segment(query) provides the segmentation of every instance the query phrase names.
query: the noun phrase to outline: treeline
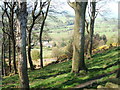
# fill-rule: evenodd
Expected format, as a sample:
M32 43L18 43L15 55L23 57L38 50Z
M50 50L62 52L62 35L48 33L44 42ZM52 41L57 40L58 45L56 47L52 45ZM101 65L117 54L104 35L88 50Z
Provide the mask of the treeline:
M40 67L43 68L42 48L42 36L45 23L45 21L47 17L50 4L51 0L50 0L43 2L40 0L40 2L37 0L34 2L32 6L28 4L27 5L27 1L23 2L19 1L3 2L2 6L1 4L2 14L2 33L2 49L1 53L2 71L2 75L5 76L11 73L17 74L18 72L21 82L21 87L25 88L29 88L29 81L27 71L27 57L28 55L28 60L30 65L30 69L33 70L34 70L33 61L32 63L31 54L31 36L33 28L36 23L39 24L40 28L39 34L40 52ZM30 20L26 17L30 16L32 19ZM31 9L31 12L28 12L28 9ZM28 46L28 50L26 50L26 45ZM27 25L27 22L29 22L29 25ZM8 62L8 64L7 64L6 59ZM39 22L36 21L40 20L39 21Z

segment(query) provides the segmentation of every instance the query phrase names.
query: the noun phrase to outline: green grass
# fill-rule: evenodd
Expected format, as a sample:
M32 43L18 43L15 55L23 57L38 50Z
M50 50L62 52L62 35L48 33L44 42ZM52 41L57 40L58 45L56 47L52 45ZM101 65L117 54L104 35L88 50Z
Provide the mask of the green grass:
M44 60L46 58L51 58L52 57L51 52L52 54L52 48L44 47L43 50L43 56Z
M68 30L72 29L73 32L74 25L67 25L67 21L68 23L71 19L74 23L74 17L67 17L67 18L63 16L59 16L57 17L58 19L59 20L63 23L58 22L60 21L56 22L53 20L49 18L48 19L49 22L47 23L51 24L48 26L50 26L49 30L53 32L48 34L50 34L50 35L53 39L53 40L57 42L58 41L62 39L63 38L67 38L68 36L68 40L72 35L74 33L66 30ZM94 28L95 33L97 33L101 35L104 35L105 34L107 38L108 42L107 44L109 45L112 41L112 43L114 42L116 42L118 35L118 33L117 26L118 28L117 24L117 20L113 21L115 20L110 19L107 21L105 21L101 19L97 18L95 24L95 30ZM113 40L115 39L115 41ZM71 33L68 33L69 32ZM114 39L113 38L114 36Z
M52 56L51 57L52 49L53 48L43 47L43 57L44 59L49 58L53 57ZM36 50L40 51L40 49L33 49L31 50Z
M30 83L30 88L70 88L88 81L89 80L93 79L95 77L104 73L105 74L111 72L109 71L113 71L119 67L116 65L114 65L105 69L104 68L108 66L117 62L119 57L118 56L118 48L113 48L113 49L103 52L104 53L95 54L92 59L86 60L86 64L89 70L87 73L83 72L80 73L75 75L75 74L70 73L72 65L71 67L72 60L66 62L58 63L60 64L55 64L47 66L42 69L33 71L28 70L29 77ZM15 76L11 76L3 77L3 82L2 80L3 86L3 88L14 87L19 87L19 80L18 75L13 75ZM111 77L115 77L116 74L110 74L112 75L108 75L98 80L98 82L93 85L93 87L88 86L90 87L87 88L96 88L97 86L97 84L103 84L105 83L100 83L105 81Z

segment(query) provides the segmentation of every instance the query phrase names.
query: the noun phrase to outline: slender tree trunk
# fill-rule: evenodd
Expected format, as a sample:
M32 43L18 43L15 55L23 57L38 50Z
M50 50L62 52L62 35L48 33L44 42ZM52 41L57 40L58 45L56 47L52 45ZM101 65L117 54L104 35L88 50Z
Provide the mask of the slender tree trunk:
M33 70L34 70L34 68L31 56L31 31L29 31L28 38L28 58L30 66L30 69Z
M6 76L7 75L6 71L6 67L5 56L5 33L3 33L3 41L2 48L3 46L2 51L3 51L2 54L3 54L2 59L2 63L3 67L2 65L3 69L3 75Z
M2 59L4 59L3 54L4 56L4 46L2 42L2 47L1 51L2 49L1 55L1 59L2 71L2 75L4 75L4 65L3 64L4 60Z
M17 74L17 70L16 63L16 42L14 37L13 44L13 61L14 69L14 73Z
M42 36L45 23L45 21L47 17L49 9L50 4L50 0L48 3L48 4L45 15L43 19L42 25L41 26L39 38L40 48L40 67L43 68L43 51L42 40Z
M16 59L16 43L14 31L14 9L12 7L11 12L11 16L10 20L11 18L10 25L12 37L13 49L13 61L14 69L14 73L17 74Z
M3 46L3 68L4 76L7 76L6 70L6 66L5 55L5 46Z
M94 19L91 19L90 28L90 46L89 51L91 58L92 56L92 51L93 45L93 41L94 29Z
M11 43L10 36L8 36L9 42L9 67L10 73L12 69L11 68Z
M20 39L21 40L19 40L21 45L20 46L20 59L18 65L19 75L21 87L22 88L26 90L27 89L29 89L29 82L27 70L27 62L26 47L26 35L27 21L27 4L25 0L25 2L21 2L18 0L18 10L17 14L18 22L18 28L19 30L17 31L20 31L20 36L21 34Z
M40 42L39 40L40 46L40 67L43 68L43 52L42 39L42 30L40 33Z
M84 36L85 32L85 14L86 10L87 2L76 2L76 7L74 8L75 12L75 21L74 30L74 34L73 49L73 54L72 67L72 71L73 73L77 73L81 70L87 70L86 65L85 67L84 56L84 50L85 38L85 34Z
M92 12L91 10L91 15L90 19L91 17L90 22L90 45L89 52L91 57L92 57L92 53L93 45L93 40L94 30L95 16L96 8L96 4L95 0L93 1L95 2L91 2L92 7L91 8Z

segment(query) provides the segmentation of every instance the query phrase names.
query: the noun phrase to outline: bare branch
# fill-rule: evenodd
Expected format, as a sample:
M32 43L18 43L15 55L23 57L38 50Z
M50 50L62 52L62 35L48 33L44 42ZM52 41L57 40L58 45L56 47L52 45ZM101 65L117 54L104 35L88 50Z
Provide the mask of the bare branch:
M9 36L11 36L6 30L5 32L5 27L4 18L5 10L2 15L2 22L3 28L2 26L2 31Z
M67 0L68 5L74 9L75 9L75 2L70 2L70 0Z
M86 30L89 35L89 29L88 31L89 23L85 18Z

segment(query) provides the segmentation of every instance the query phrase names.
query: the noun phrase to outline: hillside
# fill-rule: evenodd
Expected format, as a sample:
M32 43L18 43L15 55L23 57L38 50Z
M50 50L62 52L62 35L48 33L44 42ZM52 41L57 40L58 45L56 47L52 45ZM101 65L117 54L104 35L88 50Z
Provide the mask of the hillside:
M28 74L29 72L30 86L32 88L73 88L78 85L85 83L92 80L96 80L93 84L86 87L84 88L97 88L98 85L105 85L109 78L115 78L116 74L116 70L118 69L118 65L117 64L118 60L120 57L118 55L118 51L120 48L120 47L118 48L116 47L103 52L104 53L99 53L94 55L92 59L88 59L86 60L86 64L89 70L87 73L83 71L81 71L81 74L78 74L74 75L70 73L72 65L71 67L71 64L72 60L66 61L67 62L62 62L60 63L47 66L42 69L38 70L30 71L29 69ZM3 78L2 84L3 88L18 88L19 86L19 82L18 75L13 75L4 77Z
M48 29L49 30L48 33L51 37L54 42L57 42L61 40L62 39L68 40L72 37L73 33L74 25L74 17L67 14L62 15L60 16L59 14L56 18L56 16L49 16L46 21L47 26L46 27L44 30ZM103 18L97 18L96 20L94 33L97 34L101 35L99 36L106 35L107 39L107 45L109 45L111 43L115 43L117 42L118 34L118 28L117 19L111 18L105 18L108 20L104 20ZM87 35L87 32L86 33Z

